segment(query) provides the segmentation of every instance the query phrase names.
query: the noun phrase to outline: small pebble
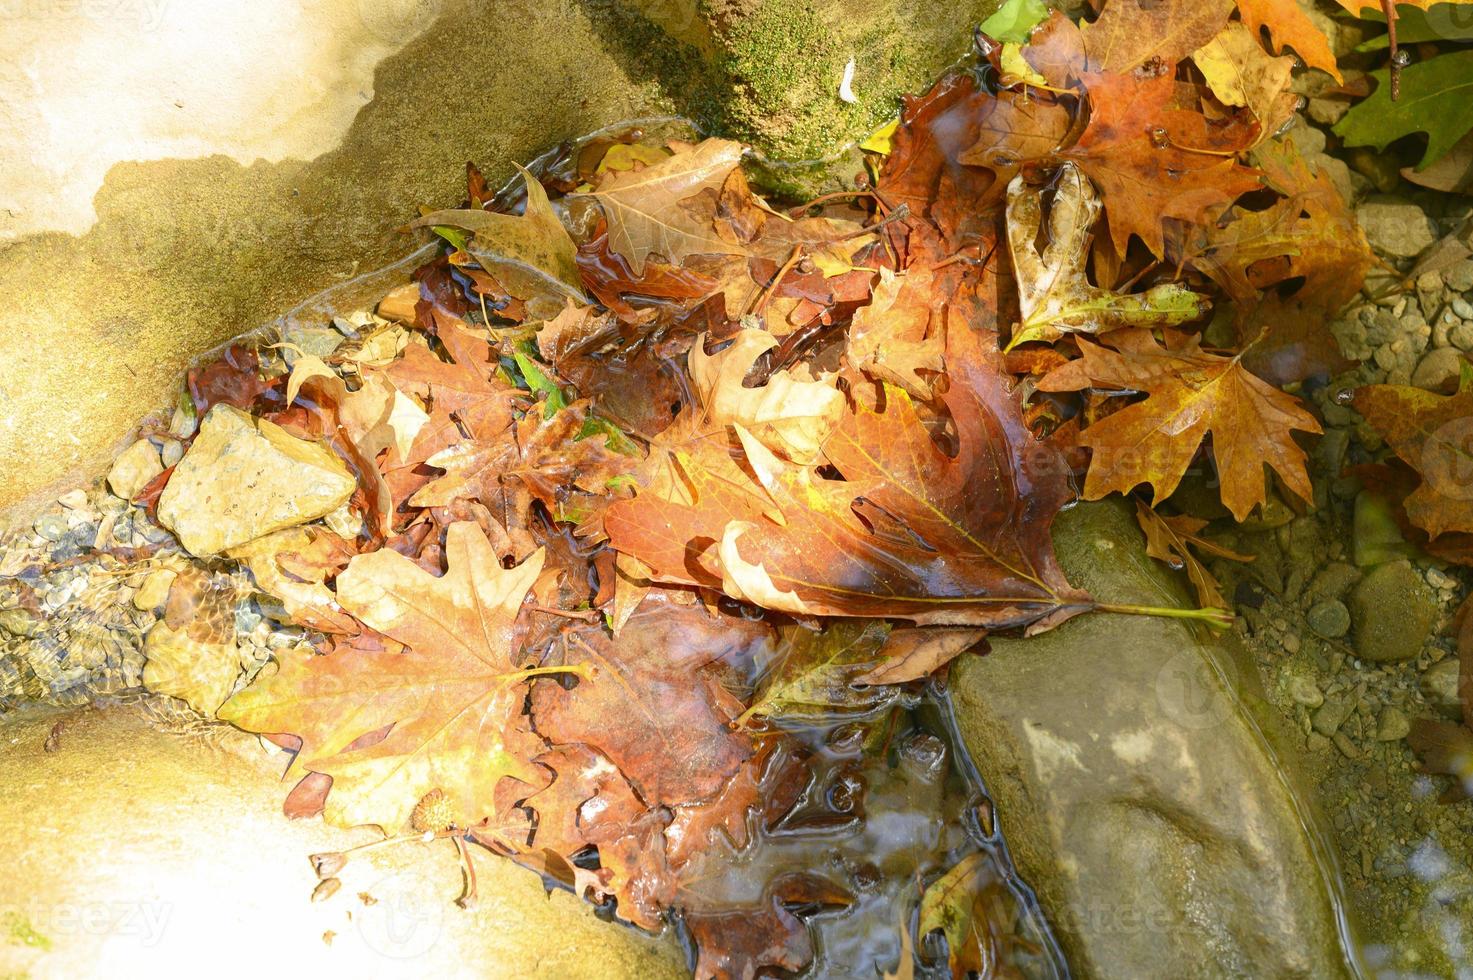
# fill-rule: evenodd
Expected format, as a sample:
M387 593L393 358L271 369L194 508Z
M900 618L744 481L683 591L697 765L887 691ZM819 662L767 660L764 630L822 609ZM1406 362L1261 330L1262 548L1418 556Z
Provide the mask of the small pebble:
M1473 320L1473 304L1470 304L1465 298L1459 297L1453 300L1451 304L1452 312L1463 320Z
M1318 635L1327 639L1337 639L1346 635L1351 625L1350 615L1346 605L1337 599L1327 599L1316 603L1309 609L1306 618L1311 629Z
M1288 687L1291 698L1297 703L1310 708L1318 708L1324 701L1324 697L1319 688L1312 679L1301 675L1295 675L1290 678Z
M42 516L34 525L35 531L45 540L51 542L60 542L68 531L68 523L63 515L54 513Z
M1395 741L1405 737L1409 733L1410 723L1405 714L1399 709L1393 706L1387 706L1382 711L1377 721L1375 737L1378 741Z

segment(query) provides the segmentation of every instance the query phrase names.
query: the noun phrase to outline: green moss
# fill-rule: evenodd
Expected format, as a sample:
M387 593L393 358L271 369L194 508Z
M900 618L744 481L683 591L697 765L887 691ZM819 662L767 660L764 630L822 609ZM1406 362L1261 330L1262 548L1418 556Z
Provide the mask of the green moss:
M51 940L34 928L26 917L17 912L11 911L0 917L0 928L3 928L7 942L11 945L22 946L49 951L52 947Z

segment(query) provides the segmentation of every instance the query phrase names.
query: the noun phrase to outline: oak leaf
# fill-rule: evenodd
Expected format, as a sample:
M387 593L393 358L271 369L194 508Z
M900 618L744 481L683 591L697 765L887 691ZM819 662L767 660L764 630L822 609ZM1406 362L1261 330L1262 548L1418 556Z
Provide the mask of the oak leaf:
M611 507L604 521L614 548L640 557L659 580L722 587L728 594L764 607L802 615L898 617L927 622L999 627L1038 623L1042 629L1089 607L1089 599L1069 586L1053 556L1047 527L1070 496L1064 460L1028 430L990 334L960 328L948 332L947 367L950 386L943 399L956 428L957 453L950 456L936 444L908 396L900 388L883 388L883 403L853 405L823 448L841 480L783 462L742 433L747 469L717 477L696 457L671 462L684 475L685 498L644 491Z
M870 378L899 386L915 397L928 401L933 395L932 384L944 370L944 351L947 298L939 288L938 278L926 267L916 267L898 275L887 268L881 270L868 304L855 311L848 331L845 359L848 364L863 371Z
M1405 499L1407 518L1434 538L1449 532L1473 532L1473 365L1463 362L1458 392L1447 396L1406 385L1371 385L1355 389L1353 405L1384 438L1394 452L1421 476L1422 483Z
M1114 492L1127 493L1142 482L1152 485L1157 502L1171 496L1209 432L1220 481L1222 501L1240 522L1266 500L1265 463L1276 471L1286 486L1305 501L1313 498L1304 452L1293 440L1292 431L1321 432L1320 424L1294 398L1250 374L1238 358L1203 352L1196 337L1174 338L1171 347L1162 347L1148 331L1117 331L1108 338L1116 351L1079 339L1081 359L1055 369L1038 382L1043 391L1075 391L1093 387L1144 392L1147 397L1102 418L1083 430L1078 443L1093 450L1083 494L1095 500Z
M1370 145L1381 151L1395 140L1412 133L1425 133L1429 140L1417 168L1424 169L1449 152L1473 127L1473 55L1473 51L1463 50L1440 55L1400 68L1400 90L1396 99L1392 99L1388 68L1372 73L1378 84L1371 96L1356 105L1332 128L1349 146Z
M996 874L988 853L977 852L963 859L927 887L923 893L918 914L917 933L921 939L938 930L945 936L950 974L956 980L986 972L990 964L1010 961L1007 948L1012 942L1007 925L1011 917L1007 911L1006 889Z
M1101 209L1092 185L1073 163L1063 165L1055 182L1045 248L1040 252L1037 246L1042 224L1042 188L1030 187L1019 174L1008 187L1007 231L1023 320L1014 331L1009 347L1032 341L1053 342L1066 333L1101 333L1125 327L1171 326L1196 319L1208 310L1207 298L1174 283L1159 284L1141 294L1124 294L1090 284L1085 269L1091 230Z
M298 763L334 778L325 817L340 826L375 824L392 833L404 825L419 799L436 788L448 796L458 825L469 828L492 814L495 786L505 776L539 787L546 778L532 762L542 743L528 728L523 710L527 679L538 672L521 668L512 655L512 622L543 564L540 551L515 568L504 570L483 533L471 522L451 524L446 533L447 572L435 578L399 553L386 549L355 557L337 580L338 603L361 622L407 645L405 652L289 656L222 707L220 717L250 731L297 734L303 741ZM388 736L369 747L348 749L358 737L391 726Z
M696 254L745 254L745 248L724 239L716 230L714 204L698 205L689 200L708 188L717 194L743 154L743 146L735 141L712 138L678 152L659 163L636 170L607 173L594 192L608 219L610 248L627 259L636 275L643 272L647 258L652 254L676 263Z

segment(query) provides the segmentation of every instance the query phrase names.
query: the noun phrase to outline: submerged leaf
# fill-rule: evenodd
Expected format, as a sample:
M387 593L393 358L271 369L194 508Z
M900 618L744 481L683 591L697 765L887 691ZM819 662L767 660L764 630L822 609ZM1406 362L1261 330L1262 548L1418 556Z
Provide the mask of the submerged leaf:
M576 246L554 211L540 182L523 168L522 172L527 192L525 212L521 217L477 208L435 211L412 223L412 227L447 226L468 231L473 236L463 247L486 272L493 274L514 295L523 300L539 300L554 313L569 300L586 303L578 271Z
M754 717L827 721L841 713L860 713L874 710L894 699L896 691L885 687L856 687L857 679L875 666L890 629L883 620L837 621L816 632L800 626L784 626L772 663L768 666L752 704L740 718L743 722Z

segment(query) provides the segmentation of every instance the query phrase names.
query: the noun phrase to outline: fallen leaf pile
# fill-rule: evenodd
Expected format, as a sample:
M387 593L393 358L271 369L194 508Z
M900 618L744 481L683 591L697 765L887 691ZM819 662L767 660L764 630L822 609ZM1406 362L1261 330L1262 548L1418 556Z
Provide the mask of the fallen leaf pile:
M231 552L314 643L286 653L222 708L220 717L294 747L292 813L476 842L563 882L646 930L683 916L706 977L802 969L814 953L799 910L844 907L847 895L811 868L770 880L759 905L739 913L706 904L691 885L709 851L751 847L795 805L809 776L796 728L877 713L995 630L1041 631L1102 606L1067 581L1052 552L1050 522L1073 499L1150 489L1160 504L1192 466L1215 466L1225 506L1241 521L1279 490L1310 499L1302 440L1320 425L1284 385L1340 366L1324 324L1359 286L1370 254L1334 189L1276 136L1295 108L1285 47L1333 72L1328 48L1293 3L1111 0L1090 24L1014 0L994 20L986 72L953 74L905 104L894 130L867 143L872 176L855 190L785 211L749 187L739 143L598 138L491 193L473 167L466 204L415 220L444 241L438 255L379 305L379 318L329 354L236 352L191 377L195 410L228 403L336 452L358 481L350 502L325 522L277 531ZM1003 954L969 864L925 891L921 931L942 930L957 971ZM1206 609L1173 612L1221 620L1223 600L1189 548L1210 548L1191 519L1161 517L1141 504L1154 555L1190 569ZM1440 523L1459 520L1454 503L1427 501ZM156 500L169 472L143 492Z

